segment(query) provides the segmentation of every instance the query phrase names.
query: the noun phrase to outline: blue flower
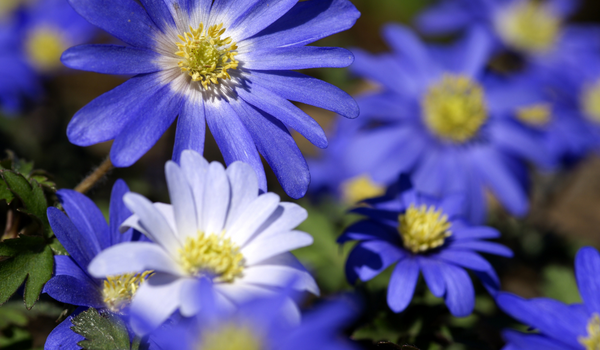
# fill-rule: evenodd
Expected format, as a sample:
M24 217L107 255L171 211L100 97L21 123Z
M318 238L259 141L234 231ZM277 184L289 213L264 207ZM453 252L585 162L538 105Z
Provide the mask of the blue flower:
M358 306L350 299L338 299L322 303L309 312L305 313L300 324L285 317L285 302L288 297L285 291L267 298L252 299L243 303L235 311L218 307L209 291L206 287L199 302L205 306L202 313L192 319L183 319L173 325L166 325L149 336L150 349L171 350L192 350L196 349L209 350L239 349L252 350L304 350L308 349L321 350L355 350L359 348L352 344L342 333L343 328L348 325L358 313Z
M535 329L536 333L524 333L511 330L506 330L503 335L508 344L504 349L511 350L545 349L552 350L597 350L600 344L600 255L596 249L591 247L583 247L578 253L575 260L575 273L580 294L583 300L582 304L567 305L561 302L547 298L536 298L528 300L509 293L498 293L496 300L502 310L525 324Z
M420 272L422 272L425 280L431 291L436 297L443 297L451 313L456 316L466 316L473 311L475 299L473 286L466 269L473 270L492 294L499 288L499 280L492 266L476 252L481 252L510 257L513 253L502 245L484 240L499 237L500 233L493 228L482 226L471 226L464 218L462 208L462 196L458 195L437 199L414 190L407 177L403 175L398 182L386 196L366 201L372 207L361 207L352 211L368 218L351 225L338 240L339 244L354 240L358 241L348 257L346 265L346 275L350 283L355 283L357 279L368 281L396 262L390 279L387 294L387 303L394 312L401 312L408 306L413 296Z
M77 14L69 5L66 0L39 0L31 4L23 5L9 18L0 22L0 108L9 113L18 113L22 108L25 100L34 100L42 95L41 79L55 74L64 69L60 61L61 53L71 46L84 43L90 41L97 32L95 28Z
M68 252L69 256L55 255L55 275L45 284L44 291L57 301L78 306L78 309L52 331L45 344L45 350L60 349L79 349L76 343L84 338L71 330L71 319L89 307L105 310L121 314L135 292L130 286L134 285L139 286L146 276L130 275L112 276L104 280L96 279L88 274L87 269L90 262L100 251L118 243L141 240L146 240L139 233L129 230L122 234L119 231L119 225L132 214L124 205L122 197L129 190L123 180L118 180L113 187L110 205L110 220L108 224L98 207L88 198L82 194L71 190L59 190L57 194L68 216L55 207L48 208L47 213L50 224L56 236Z
M489 40L480 30L474 29L461 41L451 47L426 46L410 31L404 27L392 24L385 27L384 36L394 52L374 56L359 50L355 51L356 61L352 68L356 74L380 84L381 90L358 98L362 116L368 123L345 148L346 165L352 174L368 174L374 183L384 185L392 183L402 171L410 173L416 188L427 193L438 196L459 192L465 193L468 217L472 222L482 223L486 214L485 188L489 188L504 206L514 215L524 215L528 209L527 184L528 176L524 160L542 164L548 163L548 155L532 136L514 125L507 111L518 107L520 102L505 98L503 89L490 86L484 73L489 56Z
M192 149L202 154L204 145L205 122L213 134L227 164L239 160L251 165L259 176L260 188L266 191L266 178L259 153L263 156L272 168L287 194L295 198L304 196L310 180L310 170L286 127L293 128L318 147L327 147L327 139L319 124L287 100L292 100L331 110L350 118L358 116L358 107L351 97L334 86L290 70L325 67L347 67L353 60L352 54L345 49L304 46L326 36L348 29L360 15L348 0L326 0L303 2L295 0L215 0L141 1L143 7L133 0L68 0L83 17L131 46L92 45L72 48L63 54L63 61L68 67L108 74L131 74L135 76L124 84L92 101L75 115L68 127L67 134L72 143L83 146L114 139L110 157L116 166L123 167L133 164L153 145L179 115L173 157L176 161L183 150Z

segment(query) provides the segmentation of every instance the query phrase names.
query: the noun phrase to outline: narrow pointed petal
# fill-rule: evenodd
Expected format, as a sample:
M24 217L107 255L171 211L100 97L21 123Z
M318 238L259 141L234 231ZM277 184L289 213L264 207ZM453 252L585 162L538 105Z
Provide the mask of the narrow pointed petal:
M243 53L237 56L240 62L244 62L244 68L252 70L292 70L314 68L344 68L349 66L354 60L354 56L350 51L341 48L329 47L302 46L300 47L295 47L272 49L258 49Z
M109 212L109 223L111 239L110 246L122 242L130 241L132 236L132 232L120 233L119 228L123 222L132 215L131 211L126 207L123 198L125 194L130 191L124 180L118 179L113 186L111 194Z
M173 208L174 216L177 230L176 231L181 240L191 236L197 235L196 209L191 189L183 172L175 162L170 161L165 164L165 172L171 201Z
M157 72L161 68L154 62L161 56L157 53L146 49L113 45L80 45L66 50L62 55L61 60L64 65L70 68L106 74L132 75Z
M185 150L192 150L203 155L206 129L206 125L204 105L204 100L201 98L187 98L184 102L178 118L172 159L179 164L181 153Z
M103 215L99 208L86 196L73 190L61 189L56 193L70 219L82 236L81 238L86 240L89 245L94 247L96 253L110 245L110 235L109 228Z
M259 192L258 181L255 171L251 166L246 163L240 162L234 162L225 170L231 186L231 201L225 229L228 231L230 227L244 210L245 210L252 201L257 198Z
M387 297L387 302L392 311L399 312L403 311L409 304L412 299L418 278L419 274L419 266L416 260L409 257L401 260L395 267L389 282Z

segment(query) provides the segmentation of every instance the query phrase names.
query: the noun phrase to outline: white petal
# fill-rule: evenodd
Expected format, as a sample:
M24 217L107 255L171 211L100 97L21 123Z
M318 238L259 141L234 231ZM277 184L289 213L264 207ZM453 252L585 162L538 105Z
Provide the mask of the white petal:
M168 161L165 166L165 172L171 201L173 208L177 230L176 232L181 240L189 236L196 236L197 232L196 211L192 191L184 174L177 164L172 161Z
M251 266L264 260L288 251L307 246L313 243L313 237L306 233L299 231L291 231L272 235L268 237L264 238L260 236L253 240L247 245L240 250L243 255L247 266Z
M157 202L152 204L164 217L173 231L176 232L176 228L174 214L172 206L169 204ZM144 227L141 226L139 217L135 214L133 214L123 222L119 228L120 232L123 233L130 228L132 228L140 232L149 237L151 237Z
M224 168L219 162L212 162L209 167L208 175L205 184L205 188L203 202L202 222L204 226L203 232L210 234L220 234L223 230L229 204L230 200L230 185Z
M202 210L203 206L205 185L207 177L209 165L207 161L198 153L190 150L187 150L182 152L180 163L183 171L192 190L195 205L197 222L197 229L202 230L204 226L202 220Z
M200 308L199 285L199 280L195 279L186 279L181 288L181 293L180 298L181 302L180 309L181 314L185 317L190 317L195 315L199 312Z
M244 270L244 275L242 279L244 283L254 284L262 286L275 287L279 287L284 288L292 282L294 281L293 288L300 291L307 291L319 296L319 289L313 277L306 271L296 269L292 267L283 265L256 265L248 268Z
M258 180L255 172L249 164L237 161L228 166L226 171L231 187L231 201L225 229L226 228L227 231L232 224L244 210L258 195Z
M171 204L156 202L152 204L163 216L164 217L171 228L176 234L177 230L175 219L174 210L174 209L172 205Z
M227 233L238 246L244 246L246 243L273 213L277 208L280 200L279 196L273 193L266 193L258 197L244 208L244 210L238 218L233 223Z
M266 237L274 234L278 234L283 232L292 230L305 220L308 216L308 212L300 206L294 203L284 202L279 204L281 208L276 211L268 220L266 220L263 226L260 230L260 237Z

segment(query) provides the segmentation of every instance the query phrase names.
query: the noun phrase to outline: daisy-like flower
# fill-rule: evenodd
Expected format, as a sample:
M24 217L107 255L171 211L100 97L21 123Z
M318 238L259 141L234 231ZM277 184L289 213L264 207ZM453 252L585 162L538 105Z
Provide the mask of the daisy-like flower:
M600 348L600 287L600 255L596 249L591 247L583 247L578 253L575 260L575 275L583 303L570 305L548 298L536 298L527 300L510 293L499 293L496 299L498 306L504 311L518 320L536 330L536 332L524 333L513 330L504 331L503 336L508 344L502 349L511 350L546 349L551 350L595 350Z
M420 272L433 295L444 298L451 313L458 317L466 316L472 312L475 303L474 288L466 269L472 270L481 280L490 293L495 293L499 287L499 280L492 266L478 252L488 253L502 256L511 257L512 253L509 249L497 243L486 241L500 236L499 232L493 228L482 226L471 226L464 218L462 207L462 196L458 195L438 199L418 192L412 187L408 178L404 174L386 196L365 201L371 207L360 207L352 211L368 218L352 225L339 237L338 242L359 241L348 256L346 267L346 275L350 283L355 283L357 279L368 281L396 262L390 279L387 294L387 303L392 311L401 312L408 306L413 296Z
M410 173L416 188L431 195L440 196L456 192L465 193L468 217L474 223L483 223L486 213L485 189L489 189L513 215L523 215L528 211L527 182L528 178L524 160L542 163L547 162L548 155L533 137L512 123L506 112L519 106L520 101L505 100L504 89L488 86L485 69L489 55L489 40L480 30L474 29L461 41L449 47L425 46L408 28L392 24L385 27L384 36L394 52L374 56L359 50L355 51L356 61L352 68L356 74L380 85L379 91L357 98L366 127L355 135L345 148L345 163L350 174L368 174L374 184L389 185L403 172Z
M21 110L25 99L34 100L42 94L41 79L55 74L64 69L60 61L61 54L69 47L90 41L98 30L82 18L71 8L66 0L38 0L22 4L18 11L4 21L0 21L0 107L5 111L12 114ZM8 0L7 6L12 2L16 7L21 2Z
M131 305L131 313L145 316L151 326L158 326L177 309L186 317L197 313L201 306L194 297L197 293L200 278L207 276L213 280L220 301L232 306L254 296L268 294L288 283L290 279L296 279L295 288L300 291L319 292L314 280L289 251L312 244L311 235L293 229L307 217L307 212L296 204L280 202L279 196L273 193L259 194L258 180L252 167L242 162L234 162L225 170L220 163L214 162L210 164L195 151L183 151L180 166L170 160L166 165L166 174L172 205L157 203L153 204L141 195L129 193L124 196L124 203L135 214L125 222L123 228L133 227L148 236L154 243L131 242L118 245L104 251L92 261L88 269L93 276L100 277L153 270L155 274L139 288ZM131 325L139 334L148 331L137 324ZM290 313L298 313L290 299Z
M87 271L90 261L102 250L119 243L146 239L131 229L123 233L119 233L119 225L132 214L125 206L122 199L123 195L129 191L124 181L118 180L113 187L109 212L110 220L108 224L99 208L88 198L82 194L71 190L59 190L57 193L61 203L69 217L55 207L49 207L47 213L50 224L56 236L68 252L69 256L55 255L55 274L45 285L44 292L56 300L68 304L79 306L77 310L54 329L47 339L45 346L45 350L78 348L76 343L85 338L71 330L73 317L90 307L119 314L125 313L127 307L140 284L144 282L150 272L116 275L100 279L90 276Z
M71 68L111 74L134 74L133 78L117 88L102 95L80 110L70 122L67 132L70 142L84 146L115 139L110 155L114 166L123 167L133 164L153 145L178 116L173 157L176 161L183 150L188 149L203 153L206 122L228 164L238 160L249 163L257 172L261 190L266 190L266 178L259 153L263 156L273 169L287 194L295 198L304 196L310 180L308 166L286 127L294 129L318 147L327 147L327 139L319 124L287 100L300 102L331 110L350 118L358 116L358 107L351 97L334 86L290 70L325 67L347 67L353 60L353 54L341 48L313 47L305 45L351 27L360 14L348 0L316 0L300 2L296 0L214 0L140 1L141 5L133 0L68 0L83 17L130 45L126 47L101 45L75 47L64 53L63 62Z

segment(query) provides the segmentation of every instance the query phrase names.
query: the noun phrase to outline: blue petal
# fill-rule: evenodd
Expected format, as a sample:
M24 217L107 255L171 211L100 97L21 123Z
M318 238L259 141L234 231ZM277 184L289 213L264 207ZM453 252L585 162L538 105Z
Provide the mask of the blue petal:
M427 153L426 153L415 171L412 178L415 188L428 194L440 196L443 192L443 180L445 176L445 172L441 170L442 153L438 148L433 148Z
M348 29L354 25L360 14L349 0L320 0L322 1L303 2L299 2L289 11L284 16L252 38L248 39L254 47L272 47L295 46L305 45L331 35Z
M399 247L386 241L377 240L360 242L356 245L348 257L346 265L346 275L350 283L355 283L357 277L362 281L365 282L375 277L388 267L407 255Z
M507 257L512 257L513 255L512 251L508 248L500 244L492 242L480 241L468 240L470 241L459 241L451 243L452 249L461 249L472 250Z
M430 77L434 72L436 64L432 62L429 54L425 46L412 30L402 25L392 23L384 26L383 32L383 36L387 42L398 56L402 58L402 62L406 69L423 78ZM381 67L376 68L381 70Z
M105 306L102 300L101 294L96 284L89 281L89 279L81 280L71 276L63 275L53 277L47 282L44 291L54 299L61 302L73 305L100 308Z
M132 228L121 234L119 228L122 223L129 217L132 215L131 211L126 207L123 201L123 196L130 190L124 180L118 179L113 186L110 199L109 216L109 223L111 239L110 246L123 242L131 241L133 232Z
M287 194L293 198L302 198L306 193L310 180L310 175L308 167L297 145L285 126L278 120L272 116L244 103L232 105L237 109L238 115L252 136L257 148L274 172L279 182Z
M387 297L388 304L391 310L397 313L403 311L409 304L412 299L419 275L419 265L417 261L410 257L408 257L398 262L392 273L389 283Z
M500 232L494 228L482 226L480 227L471 227L461 228L453 231L453 235L455 239L491 239L500 237Z
M256 173L259 183L259 188L265 192L267 189L267 185L265 172L259 155L252 137L228 101L221 100L207 103L205 105L206 120L210 130L223 156L225 163L228 165L236 161L242 161L252 166ZM231 104L240 102L231 101Z
M341 48L303 46L299 47L291 47L274 49L270 48L253 50L249 52L243 53L237 57L244 67L251 70L291 70L313 68L343 68L349 66L354 60L354 56L350 51Z
M239 18L258 2L258 0L215 0L211 7L210 3L208 6L210 13L209 19L216 24L223 23L225 28L227 28L225 35L231 35L232 29L234 29L232 26L235 20ZM239 41L241 37L235 36L236 40Z
M473 311L475 303L475 294L473 286L468 274L462 268L449 264L441 264L440 267L444 276L446 287L445 301L451 313L457 317L463 317L468 315Z
M166 32L169 27L175 27L175 23L167 6L163 0L140 0L140 1L146 10L148 14L155 24L161 31Z
M78 334L71 330L72 324L71 320L76 316L88 308L82 307L78 307L75 311L56 327L52 331L47 338L44 346L44 350L79 350L82 348L76 344L79 342L85 340L84 336Z
M267 71L261 72L257 71L252 73L251 81L256 84L276 93L286 99L311 105L329 110L348 118L356 118L359 114L358 105L350 95L338 88L321 80L292 71Z
M110 156L113 163L116 167L126 167L133 164L153 146L173 122L179 113L184 98L178 93L173 91L170 85L166 85L151 98L151 102L144 103L141 109L136 113L137 119L130 122L116 138L112 146Z
M94 247L96 254L110 245L110 235L109 228L103 215L99 208L86 196L74 190L62 189L57 192L58 197L66 212L73 224L90 246Z
M258 33L276 21L291 9L299 1L295 0L281 0L274 2L271 0L258 0L250 9L239 16L230 27L236 34L235 36L237 40L241 41ZM239 0L228 0L235 6L239 6Z
M152 49L155 45L154 38L157 32L157 28L146 12L145 9L133 0L104 0L100 1L78 0L68 0L72 7L84 18L94 25L99 27L121 40L133 46Z
M531 349L556 350L563 350L571 348L566 346L566 344L539 334L525 334L511 330L506 330L502 333L504 338L509 344L502 350L527 350ZM579 347L574 347L573 349L579 349Z
M165 85L159 82L157 73L148 74L135 76L119 86L95 99L77 112L67 127L67 134L69 141L79 146L87 146L113 139L124 129L126 125L138 116L137 112L143 104L160 90Z
M398 231L386 225L370 220L362 220L349 226L337 240L337 242L341 244L353 240L384 240L392 243L401 244Z
M451 245L450 247L443 247L442 250L434 255L435 257L447 262L453 264L466 268L478 271L485 271L491 269L492 267L489 262L476 253L470 251L458 250L454 250Z
M85 270L89 263L98 252L98 247L90 244L89 240L80 233L68 217L58 209L54 207L49 207L47 210L48 219L54 233L69 254L81 268Z
M470 24L471 24L473 18L470 14L464 7L465 5L458 1L442 1L429 7L417 17L416 24L419 30L427 34L445 34L454 32L463 28Z
M385 55L375 56L360 49L353 49L355 60L350 69L355 75L380 84L400 96L414 96L418 95L419 88L422 83L418 81L418 77L414 76L413 72L402 69L392 69L398 65L398 58L392 55L387 54ZM386 69L381 69L381 67L386 67Z
M66 50L62 55L61 60L64 65L70 68L106 74L122 74L131 75L156 72L161 68L153 62L161 55L155 52L145 49L112 45L80 45Z
M89 274L76 263L72 257L66 256L58 255L54 256L55 266L55 276L70 276L80 280L88 280L93 284L97 283Z
M466 199L463 194L453 194L447 196L443 198L439 206L448 217L451 220L456 217L462 216L465 210L465 203Z
M487 271L474 271L475 274L480 280L490 295L495 296L500 289L500 280L498 276L495 271L492 269Z
M513 123L505 122L499 122L494 124L490 129L491 136L496 144L506 150L513 153L517 156L533 162L538 166L547 167L551 167L553 164L551 156L545 147L541 147L538 140L532 134L527 132L523 127Z
M187 148L203 155L206 129L204 98L195 99L187 98L184 102L178 118L172 159L178 164L182 153Z
M460 62L460 65L456 67L456 72L471 77L475 77L482 73L486 66L492 54L492 42L487 32L479 26L473 26L466 34L463 40L461 41L452 48L456 57L461 57L456 61Z
M584 247L578 251L575 261L575 272L580 293L585 304L591 312L600 313L600 255L596 249L591 247Z
M419 259L419 265L423 274L426 283L434 296L438 297L442 297L445 292L445 286L444 277L440 265L441 263L433 259L429 259L424 257Z
M260 86L252 86L250 93L242 88L237 91L240 97L249 104L275 117L281 121L287 126L291 127L320 149L327 147L327 139L323 130L318 123L304 112L287 100Z

